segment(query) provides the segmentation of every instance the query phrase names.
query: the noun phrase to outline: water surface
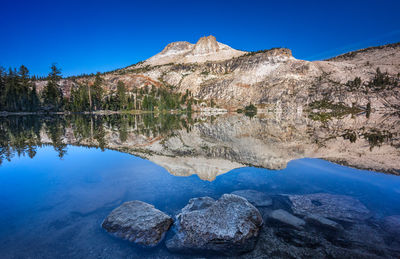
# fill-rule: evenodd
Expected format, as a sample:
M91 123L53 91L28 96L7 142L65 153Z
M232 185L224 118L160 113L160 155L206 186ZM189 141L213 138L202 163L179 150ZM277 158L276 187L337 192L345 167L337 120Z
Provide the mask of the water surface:
M381 219L387 216L400 214L400 178L395 175L369 170L361 170L333 163L322 159L305 157L317 157L325 152L331 160L339 160L343 158L336 148L327 149L327 132L338 135L336 141L342 141L348 146L342 146L343 152L353 152L374 158L386 154L388 158L398 156L396 137L371 141L361 135L353 142L347 139L331 125L317 133L310 133L315 122L296 117L285 120L273 118L249 118L237 115L221 117L190 117L182 115L162 118L129 116L95 117L87 116L34 118L30 117L1 118L2 135L0 175L0 248L2 258L113 258L168 257L183 256L169 253L163 244L153 249L144 249L118 239L108 234L99 225L112 209L129 200L139 200L153 204L157 208L173 216L193 197L209 196L218 199L222 194L244 189L251 189L274 195L321 193L348 195L361 201L372 213L374 218ZM385 161L380 167L396 172L396 161ZM365 160L346 160L347 164L359 165ZM315 135L319 136L320 143L315 143ZM379 165L379 159L368 166Z

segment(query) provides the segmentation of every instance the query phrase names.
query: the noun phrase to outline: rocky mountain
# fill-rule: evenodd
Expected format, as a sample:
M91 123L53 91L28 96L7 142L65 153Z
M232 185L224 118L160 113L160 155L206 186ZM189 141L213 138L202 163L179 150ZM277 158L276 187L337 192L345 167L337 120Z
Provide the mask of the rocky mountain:
M280 110L302 110L311 104L322 101L326 104L342 104L347 107L355 106L361 109L367 109L368 102L371 109L400 109L400 43L354 51L328 60L311 62L297 59L293 56L291 50L283 48L278 48L255 52L245 52L237 50L216 41L215 36L201 37L196 44L182 41L170 43L159 53L143 62L121 69L102 74L106 93L116 89L117 82L122 81L128 86L128 90L149 86L164 87L174 92L185 93L189 91L193 97L205 106L209 106L211 102L222 108L233 110L252 103L261 108ZM71 89L79 82L86 82L93 83L95 77L83 77L64 79L62 83L64 94L68 97ZM382 77L387 77L381 85L376 86L382 79L376 80L378 67ZM37 83L39 91L46 83L42 81ZM323 106L329 109L329 105Z

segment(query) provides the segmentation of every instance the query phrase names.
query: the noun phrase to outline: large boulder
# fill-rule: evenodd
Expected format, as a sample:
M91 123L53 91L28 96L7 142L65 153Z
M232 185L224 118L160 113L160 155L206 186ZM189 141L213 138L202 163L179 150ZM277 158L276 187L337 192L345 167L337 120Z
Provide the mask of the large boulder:
M123 239L128 240L137 244L148 247L154 247L163 239L167 230L169 229L173 222L172 218L154 207L155 206L139 201L130 201L124 203L119 207L113 210L102 223L102 227L109 232Z
M259 211L250 203L242 197L231 194L224 194L220 199L216 201L208 197L191 199L187 205L176 218L174 235L167 239L166 245L169 250L174 252L193 253L199 252L204 253L231 255L235 255L250 251L255 247L263 221Z
M349 222L361 221L371 217L370 211L358 200L349 196L341 195L335 195L324 193L315 193L317 194L299 195L290 195L288 196L292 204L292 209L295 214L306 215L312 214L336 220L348 221Z
M232 193L232 194L240 196L246 199L255 206L258 207L267 207L272 205L272 199L266 194L258 191L252 190L238 190L233 192Z

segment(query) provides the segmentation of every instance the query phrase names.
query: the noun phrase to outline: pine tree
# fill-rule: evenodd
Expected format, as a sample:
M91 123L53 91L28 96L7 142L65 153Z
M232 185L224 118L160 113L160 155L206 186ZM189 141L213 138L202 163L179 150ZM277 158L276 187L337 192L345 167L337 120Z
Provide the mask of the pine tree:
M44 89L43 93L44 105L45 105L47 110L52 110L56 111L60 110L61 107L62 109L62 100L63 102L62 92L60 88L59 87L59 82L61 79L61 71L54 63L51 67L51 71L48 75L48 81L46 86Z
M36 86L33 82L32 86L32 90L31 88L29 96L30 107L30 111L36 111L40 110L40 101L37 94Z
M97 72L94 83L92 89L93 90L91 95L92 99L93 107L94 110L98 110L102 109L103 92L102 83L103 85L103 80L101 77L99 72Z
M18 89L18 74L16 70L14 69L9 68L9 71L6 77L5 86L5 98L4 102L5 110L10 112L15 111L19 111Z
M125 85L122 81L118 81L117 86L117 103L118 101L117 108L119 110L123 110L126 108L127 100L126 89Z
M19 70L18 75L19 76L18 81L18 92L17 90L18 98L18 106L19 106L18 110L21 111L35 111L39 109L39 103L38 98L36 92L36 87L34 83L32 81L29 75L29 70L23 65L22 65Z
M73 90L72 88L69 104L69 108L71 111L78 112L89 111L90 109L89 100L88 89L88 85L86 84L78 84Z
M5 90L6 74L5 69L2 67L0 67L0 111L3 111L5 108Z

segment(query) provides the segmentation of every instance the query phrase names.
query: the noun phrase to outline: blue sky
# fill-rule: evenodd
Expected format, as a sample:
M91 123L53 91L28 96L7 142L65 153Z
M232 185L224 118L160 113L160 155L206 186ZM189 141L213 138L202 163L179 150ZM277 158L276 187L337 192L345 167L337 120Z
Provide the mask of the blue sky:
M238 49L250 51L282 46L292 49L294 56L299 59L314 60L327 58L356 49L400 41L400 1L355 1L288 1L235 1L206 1L118 1L84 1L34 1L0 0L1 8L0 22L1 26L0 43L0 65L4 67L17 67L23 64L30 68L31 74L44 75L48 73L51 63L56 62L62 69L64 76L110 70L126 66L145 59L161 51L165 45L171 42L184 40L195 43L199 37L212 34L221 42Z

